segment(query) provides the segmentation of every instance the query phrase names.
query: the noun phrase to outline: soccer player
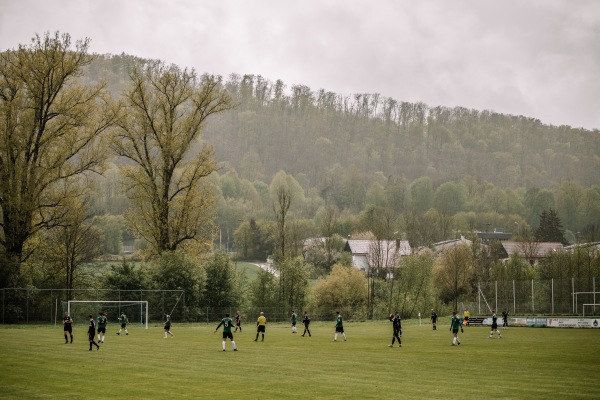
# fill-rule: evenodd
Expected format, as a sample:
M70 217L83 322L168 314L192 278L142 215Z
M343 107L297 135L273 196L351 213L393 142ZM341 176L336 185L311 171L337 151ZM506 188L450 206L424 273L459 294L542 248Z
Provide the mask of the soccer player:
M502 313L503 323L503 327L507 328L508 326L508 318L509 314L508 310L504 310Z
M463 320L464 320L463 324L467 326L470 326L469 320L470 316L470 313L468 309L464 309L466 310L463 313Z
M461 319L458 317L456 311L453 311L450 326L450 330L452 331L453 335L453 340L452 345L460 345L460 341L458 337L458 332L460 328L462 334L463 331Z
M216 332L222 324L223 326L222 347L223 351L226 351L226 339L229 338L231 342L234 351L238 351L231 331L231 327L233 326L233 322L228 313L227 313L216 328L215 331Z
M394 345L395 340L397 339L400 348L402 345L400 337L402 333L401 332L401 319L398 312L396 310L395 314L390 314L389 319L392 322L393 326L393 336L392 343L387 347L393 347Z
M102 310L97 318L98 322L97 333L98 342L100 343L104 343L104 339L106 331L106 326L108 322L106 315Z
M494 329L497 332L499 340L502 336L497 326L497 317L495 311L496 310L492 310L492 324L491 331L489 337L489 338L493 338Z
M235 326L235 331L236 333L239 327L239 329L241 334L242 330L241 323L241 317L240 312L238 309L235 319L236 328Z
M262 340L260 341L264 341L264 339L266 328L266 323L267 323L265 315L264 317L264 312L260 312L260 316L258 317L257 324L257 332L256 337L254 341L257 341L258 337L262 332Z
M297 315L295 312L295 310L292 310L291 313L291 317L290 319L292 327L292 333L297 333L297 327L296 329L297 319Z
M436 324L438 316L434 310L435 309L431 309L431 317L430 317L432 324L433 330L436 330Z
M170 331L171 323L171 316L165 312L164 313L165 320L164 325L164 339L168 338L169 337L166 335L170 334L173 338L174 336L174 334Z
M65 315L63 319L64 332L65 344L69 343L67 335L68 333L70 336L70 341L72 344L73 340L72 327L72 323L73 321L68 312L65 312Z
M88 315L89 320L88 335L90 346L89 344L89 348L90 352L92 349L92 345L96 346L97 350L99 350L100 346L94 341L96 330L94 319L92 315Z
M304 311L303 314L303 323L305 328L302 336L304 337L306 333L308 333L310 338L311 334L309 328L310 321L310 317L307 312L308 311Z
M342 317L339 312L340 311L336 311L336 321L335 330L334 341L337 341L338 332L339 334L340 332L342 336L344 341L347 339L345 333L344 334L343 321Z
M126 335L128 335L127 325L128 321L127 317L123 311L121 315L118 319L121 323L121 326L118 332L117 331L117 335L120 335L121 331L124 330L125 330Z

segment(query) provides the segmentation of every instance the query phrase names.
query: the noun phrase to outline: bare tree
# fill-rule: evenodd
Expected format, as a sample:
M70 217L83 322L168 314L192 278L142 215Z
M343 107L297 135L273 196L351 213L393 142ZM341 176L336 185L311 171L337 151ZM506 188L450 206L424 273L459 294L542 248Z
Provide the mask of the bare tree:
M445 250L437 260L433 270L433 281L442 301L447 304L452 303L456 311L458 299L463 294L468 293L474 272L474 267L473 254L471 248L467 245L462 244Z
M327 259L326 260L326 267L329 272L335 261L334 258L334 237L337 221L339 214L337 207L333 206L327 206L321 210L317 215L319 219L318 226L319 231L324 239L324 248Z
M284 259L286 255L286 218L292 202L292 194L289 188L285 185L281 185L276 188L276 202L273 203L273 209L276 219L276 223L278 243L278 256Z
M44 244L40 255L41 259L50 264L64 276L65 282L65 287L68 291L68 296L71 300L71 291L74 287L80 268L84 263L92 261L96 257L100 255L103 249L99 245L103 240L101 231L96 227L92 225L88 202L81 196L72 198L64 207L68 210L60 225L44 234Z

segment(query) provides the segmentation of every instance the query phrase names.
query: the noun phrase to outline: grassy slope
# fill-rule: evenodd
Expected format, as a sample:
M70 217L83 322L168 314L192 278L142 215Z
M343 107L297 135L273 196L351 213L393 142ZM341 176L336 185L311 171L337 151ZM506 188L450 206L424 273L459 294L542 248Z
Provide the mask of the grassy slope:
M238 261L238 263L234 262L235 268L236 268L238 272L244 271L245 272L246 280L249 282L253 281L257 275L260 268L254 263L245 262Z
M333 342L333 323L313 323L311 338L292 334L288 325L268 325L266 342L254 342L254 326L246 325L242 334L236 333L235 338L240 351L234 353L228 341L226 353L221 351L221 331L214 333L214 325L174 325L175 338L163 339L161 326L154 326L147 330L133 327L129 336L115 336L115 326L110 326L106 341L99 350L88 351L84 325L75 326L75 343L64 345L61 327L3 326L0 330L0 355L1 398L56 398L63 395L72 398L199 398L326 398L467 398L471 397L514 398L599 398L598 371L600 364L600 330L513 328L504 332L505 339L487 339L488 328L469 327L461 336L462 346L451 346L451 335L446 325L433 332L429 326L403 325L403 348L387 348L391 334L391 323L386 322L346 323L348 342Z

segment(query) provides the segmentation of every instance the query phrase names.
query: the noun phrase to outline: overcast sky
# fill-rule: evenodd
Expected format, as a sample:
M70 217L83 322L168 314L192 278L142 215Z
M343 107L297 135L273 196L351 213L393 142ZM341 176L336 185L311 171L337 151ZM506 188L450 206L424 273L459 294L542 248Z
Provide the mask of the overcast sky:
M316 91L321 88L341 94L376 93L401 101L424 102L431 106L457 106L539 118L543 123L600 129L600 0L305 0L301 1L259 0L206 1L202 0L0 0L0 51L28 43L35 33L54 32L69 33L73 39L91 38L91 52L119 54L125 53L145 58L152 58L228 77L231 73L260 75L272 81L281 79L288 85L303 84Z

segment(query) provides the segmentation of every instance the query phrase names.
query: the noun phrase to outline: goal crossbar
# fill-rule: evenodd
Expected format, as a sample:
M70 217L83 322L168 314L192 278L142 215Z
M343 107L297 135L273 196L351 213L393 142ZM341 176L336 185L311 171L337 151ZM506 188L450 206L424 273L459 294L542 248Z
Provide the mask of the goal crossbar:
M70 315L71 311L71 304L74 303L109 304L116 304L129 305L140 304L140 315L145 315L144 320L140 322L145 326L145 329L148 329L148 301L136 300L127 301L119 300L109 300L105 301L93 300L69 300L67 303L67 311ZM145 306L145 313L144 310L144 304Z

